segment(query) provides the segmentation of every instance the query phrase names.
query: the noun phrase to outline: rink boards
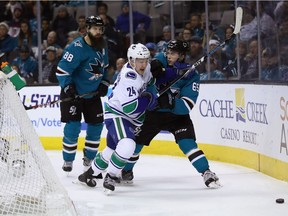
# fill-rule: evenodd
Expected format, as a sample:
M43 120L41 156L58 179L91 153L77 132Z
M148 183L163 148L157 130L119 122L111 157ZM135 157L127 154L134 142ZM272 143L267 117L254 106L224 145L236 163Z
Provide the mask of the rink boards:
M209 159L242 165L262 172L278 179L288 181L288 146L287 142L288 136L288 86L244 84L221 84L201 84L199 97L196 105L191 113L191 117L194 123L197 139L199 146L205 153ZM62 136L64 124L60 123L60 115L59 104L27 111L33 125L45 149L62 149ZM19 92L22 102L27 106L48 103L51 101L58 100L60 90L58 86L43 86L39 87L25 87ZM155 138L150 147L144 149L144 153L183 156L174 140L173 136L163 131ZM86 125L83 122L81 130L79 142L79 150L83 148ZM105 136L107 131L104 129L102 135L100 150L105 146Z

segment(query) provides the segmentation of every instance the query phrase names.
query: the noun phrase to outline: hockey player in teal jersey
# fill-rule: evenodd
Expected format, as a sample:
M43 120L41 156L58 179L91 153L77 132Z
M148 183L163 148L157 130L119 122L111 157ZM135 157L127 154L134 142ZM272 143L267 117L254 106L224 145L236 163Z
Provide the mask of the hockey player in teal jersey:
M86 29L87 33L85 36L77 38L64 50L64 53L58 65L56 74L61 87L61 91L60 95L61 99L69 98L74 99L60 103L61 117L61 121L66 123L64 127L63 148L62 152L63 154L64 164L62 168L65 172L71 172L76 153L78 139L81 128L82 113L87 126L85 141L83 164L86 171L90 166L92 161L95 157L97 153L100 141L100 137L103 127L103 112L101 98L107 94L109 83L107 79L108 74L106 70L108 66L108 50L103 36L104 32L104 21L98 16L91 16L86 19ZM78 95L88 94L87 96L79 98Z
M128 61L123 67L116 80L112 89L112 93L109 95L108 100L105 106L105 124L108 132L107 135L107 145L103 151L98 153L92 165L88 170L78 177L79 181L85 183L89 186L93 187L97 185L92 175L98 175L107 169L107 173L104 180L103 186L107 192L115 191L115 184L121 174L121 170L125 165L128 159L132 156L136 146L135 139L135 127L142 125L146 109L154 109L157 104L156 99L156 90L150 69L149 59L150 55L149 49L142 44L139 43L130 45L127 53Z
M134 153L122 171L122 181L131 183L134 177L132 169L139 158L139 154L144 146L148 146L153 138L162 130L168 131L173 134L176 142L181 150L188 158L192 166L194 166L198 172L202 174L206 187L216 187L220 186L218 179L215 173L210 171L208 161L202 150L198 148L193 124L189 114L196 102L199 92L199 85L200 79L196 70L176 83L165 93L158 98L158 103L159 109L152 111L146 111L145 120L143 124L139 129L136 135L136 148ZM177 77L181 69L186 69L189 65L183 62L185 58L185 54L187 47L187 43L179 40L171 40L168 44L166 53L159 53L154 57L162 63L162 68L165 68L166 72L164 81L167 80L167 76L173 77ZM161 89L163 83L157 86ZM158 83L162 79L158 78Z

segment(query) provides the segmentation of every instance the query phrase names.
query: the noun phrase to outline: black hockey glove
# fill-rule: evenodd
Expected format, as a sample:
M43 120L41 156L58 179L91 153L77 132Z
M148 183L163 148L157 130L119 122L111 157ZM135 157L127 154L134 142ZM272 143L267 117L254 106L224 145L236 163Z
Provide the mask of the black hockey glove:
M63 88L65 94L66 94L67 97L74 99L76 98L77 92L74 85L72 84L67 85L64 89Z
M167 91L158 98L158 104L159 108L164 108L173 109L175 105L175 98L172 92L171 91Z
M103 97L107 95L109 86L110 84L108 80L102 79L101 83L99 85L97 90L99 94L100 97Z
M164 69L162 62L157 59L152 59L151 64L150 62L151 68L151 72L153 77L156 78L160 76L165 73L165 67Z

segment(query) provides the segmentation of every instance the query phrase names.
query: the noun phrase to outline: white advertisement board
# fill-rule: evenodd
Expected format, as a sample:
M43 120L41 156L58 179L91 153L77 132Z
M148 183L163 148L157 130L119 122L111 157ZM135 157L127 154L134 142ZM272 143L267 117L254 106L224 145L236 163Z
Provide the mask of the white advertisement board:
M200 88L200 94L198 98L197 104L191 114L191 117L194 123L197 136L198 142L203 143L229 146L249 150L288 162L288 151L287 147L288 131L287 103L288 99L288 86L233 84L202 84Z

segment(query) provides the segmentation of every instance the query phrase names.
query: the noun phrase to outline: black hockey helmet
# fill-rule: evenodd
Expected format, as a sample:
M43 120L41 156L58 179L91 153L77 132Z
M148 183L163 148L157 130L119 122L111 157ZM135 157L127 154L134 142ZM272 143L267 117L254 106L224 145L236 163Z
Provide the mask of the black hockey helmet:
M186 41L176 40L170 40L167 46L167 50L169 49L183 54L187 52L188 50L189 52L189 45Z
M94 25L97 26L104 27L104 22L100 16L90 16L86 18L86 26L90 27L90 26Z

